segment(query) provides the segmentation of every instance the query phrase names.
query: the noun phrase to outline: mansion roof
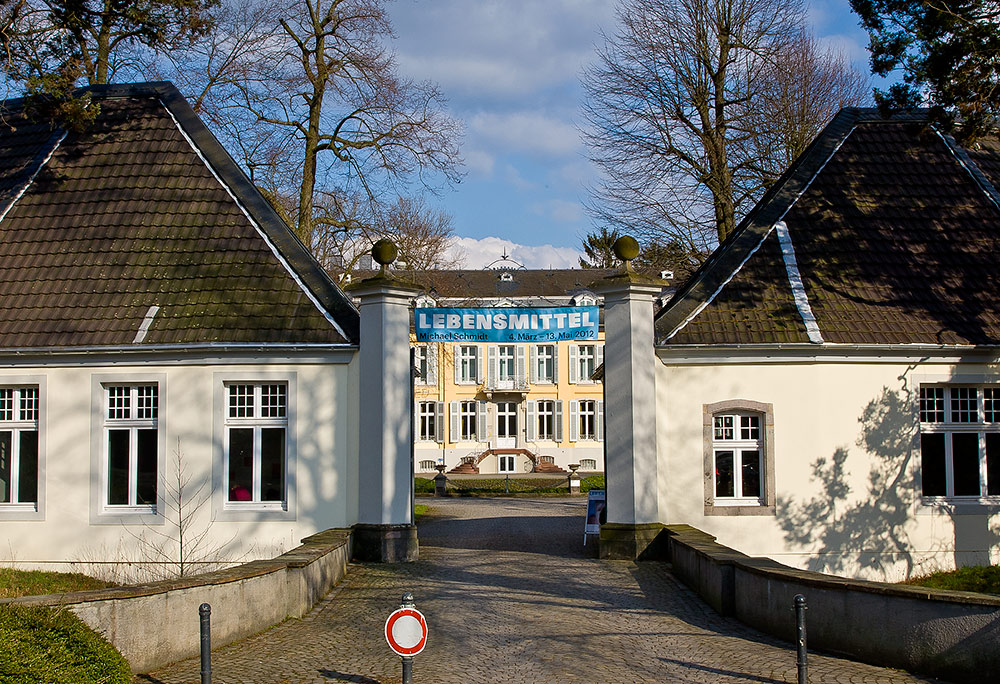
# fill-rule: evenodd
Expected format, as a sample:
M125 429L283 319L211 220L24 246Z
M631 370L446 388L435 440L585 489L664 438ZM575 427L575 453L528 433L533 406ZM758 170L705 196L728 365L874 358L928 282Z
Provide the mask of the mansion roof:
M341 344L357 342L359 313L262 197L171 84L92 87L93 106L101 107L95 123L82 132L50 128L25 117L23 100L6 101L0 114L0 319L0 349L83 347L143 348L160 345L243 344Z
M884 120L874 110L843 109L749 214L734 233L684 285L655 319L658 345L818 344L901 345L1000 345L1000 281L995 277L1000 241L1000 143L994 138L967 150L929 124L922 114Z

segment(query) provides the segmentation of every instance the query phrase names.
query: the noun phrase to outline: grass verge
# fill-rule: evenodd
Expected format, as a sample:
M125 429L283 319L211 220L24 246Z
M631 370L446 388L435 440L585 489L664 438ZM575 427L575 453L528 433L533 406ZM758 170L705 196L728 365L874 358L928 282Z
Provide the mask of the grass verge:
M946 572L937 572L908 580L903 583L930 588L965 591L996 595L1000 595L1000 566L972 566Z
M130 684L132 677L128 663L108 642L91 630L67 609L7 604L0 606L0 683L9 684Z
M61 593L106 588L115 585L78 573L66 573L39 571L26 571L7 568L0 568L0 598L14 598L22 596L41 595L53 593Z

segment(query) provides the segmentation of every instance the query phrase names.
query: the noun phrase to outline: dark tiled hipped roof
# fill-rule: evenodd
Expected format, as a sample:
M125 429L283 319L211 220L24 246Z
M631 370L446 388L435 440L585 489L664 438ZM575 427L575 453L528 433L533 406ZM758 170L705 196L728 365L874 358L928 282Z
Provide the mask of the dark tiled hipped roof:
M7 103L0 135L0 210L5 209L0 229L0 348L188 346L202 344L344 344L357 340L357 312L255 190L171 85L152 84L94 90L100 113L94 125L81 133L57 131L24 120L17 101Z
M920 116L885 121L869 110L843 110L725 243L656 318L657 342L662 345L733 344L1000 345L1000 283L994 275L1000 247L1000 198L993 184L1000 180L1000 142L988 140L975 150L963 150L951 139L937 132Z

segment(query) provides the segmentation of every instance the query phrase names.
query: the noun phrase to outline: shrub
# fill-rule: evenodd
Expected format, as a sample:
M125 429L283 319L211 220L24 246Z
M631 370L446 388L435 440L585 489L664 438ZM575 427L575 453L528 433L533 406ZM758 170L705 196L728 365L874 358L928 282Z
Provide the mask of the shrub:
M1000 566L970 566L947 572L936 572L929 575L910 579L904 583L930 588L976 592L989 594L1000 595Z
M8 604L0 606L0 683L9 684L130 684L132 677L128 663L115 648L66 609Z

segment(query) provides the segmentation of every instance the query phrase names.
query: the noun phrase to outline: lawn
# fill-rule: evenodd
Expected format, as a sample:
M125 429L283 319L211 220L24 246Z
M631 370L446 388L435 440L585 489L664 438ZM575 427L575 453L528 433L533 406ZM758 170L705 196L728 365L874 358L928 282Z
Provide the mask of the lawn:
M938 572L924 576L911 579L903 583L930 588L976 592L987 594L1000 595L1000 566L972 566L946 572Z

